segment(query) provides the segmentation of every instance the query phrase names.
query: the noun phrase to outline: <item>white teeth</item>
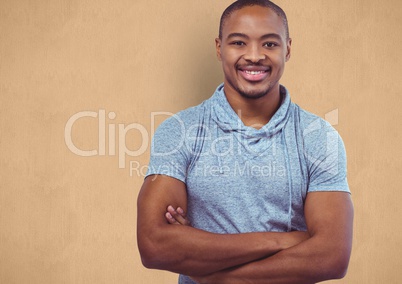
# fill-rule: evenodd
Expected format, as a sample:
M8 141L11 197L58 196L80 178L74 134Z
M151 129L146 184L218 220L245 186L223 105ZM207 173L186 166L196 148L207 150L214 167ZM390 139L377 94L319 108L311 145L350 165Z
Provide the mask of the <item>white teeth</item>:
M264 73L264 71L250 71L246 70L244 71L248 74L255 75Z

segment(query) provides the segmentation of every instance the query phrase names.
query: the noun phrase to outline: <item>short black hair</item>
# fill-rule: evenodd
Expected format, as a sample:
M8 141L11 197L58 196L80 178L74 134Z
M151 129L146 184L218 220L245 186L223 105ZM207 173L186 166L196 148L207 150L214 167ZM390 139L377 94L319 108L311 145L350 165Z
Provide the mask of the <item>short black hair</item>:
M289 38L289 31L287 17L284 11L278 6L274 3L268 0L238 0L226 8L223 13L220 20L219 33L219 38L222 39L222 32L224 24L226 20L232 13L245 7L252 6L259 6L268 8L274 11L277 15L281 17L286 31L286 36L288 40Z

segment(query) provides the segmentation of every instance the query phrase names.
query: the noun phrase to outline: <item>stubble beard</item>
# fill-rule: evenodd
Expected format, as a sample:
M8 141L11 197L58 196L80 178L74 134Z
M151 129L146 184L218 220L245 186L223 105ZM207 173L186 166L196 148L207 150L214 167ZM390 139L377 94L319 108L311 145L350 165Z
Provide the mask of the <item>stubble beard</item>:
M262 97L263 97L270 92L271 88L270 87L263 91L254 91L248 92L244 91L239 88L236 91L243 97L247 99L258 99Z
M262 90L252 90L248 91L242 88L241 86L235 85L230 82L229 82L233 89L244 98L249 99L258 99L263 97L269 93L272 89L272 85L270 82L267 87L266 87Z

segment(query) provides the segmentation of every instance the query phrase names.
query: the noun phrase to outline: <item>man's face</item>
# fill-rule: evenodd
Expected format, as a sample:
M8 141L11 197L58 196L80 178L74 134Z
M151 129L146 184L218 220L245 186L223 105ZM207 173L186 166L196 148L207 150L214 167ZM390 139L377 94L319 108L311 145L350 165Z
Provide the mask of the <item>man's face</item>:
M290 50L291 40L286 38L286 31L281 17L271 10L271 9L259 6L245 7L232 13L225 21L222 32L222 39L216 39L216 46L218 58L222 63L225 79L225 93L234 92L246 98L259 98L279 89L279 80L283 74L285 63L290 57Z

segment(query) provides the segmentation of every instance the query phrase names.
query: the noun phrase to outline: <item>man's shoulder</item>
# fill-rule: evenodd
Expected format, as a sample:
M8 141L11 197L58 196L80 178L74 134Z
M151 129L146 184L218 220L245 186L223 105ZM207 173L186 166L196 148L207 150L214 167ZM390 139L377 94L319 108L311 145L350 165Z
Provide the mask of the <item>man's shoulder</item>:
M295 110L301 127L308 127L310 124L315 122L326 123L326 121L321 117L305 109L294 103L292 104L295 106Z
M302 142L303 147L308 151L315 151L319 148L326 147L331 142L338 141L342 143L342 139L338 132L333 126L330 122L319 116L302 108L296 104L292 104L294 105L294 127L300 138L298 141Z
M328 121L321 117L313 113L302 108L298 105L294 103L293 102L295 113L295 117L297 121L298 125L299 128L306 133L314 132L318 130L331 131L336 131L333 127Z

